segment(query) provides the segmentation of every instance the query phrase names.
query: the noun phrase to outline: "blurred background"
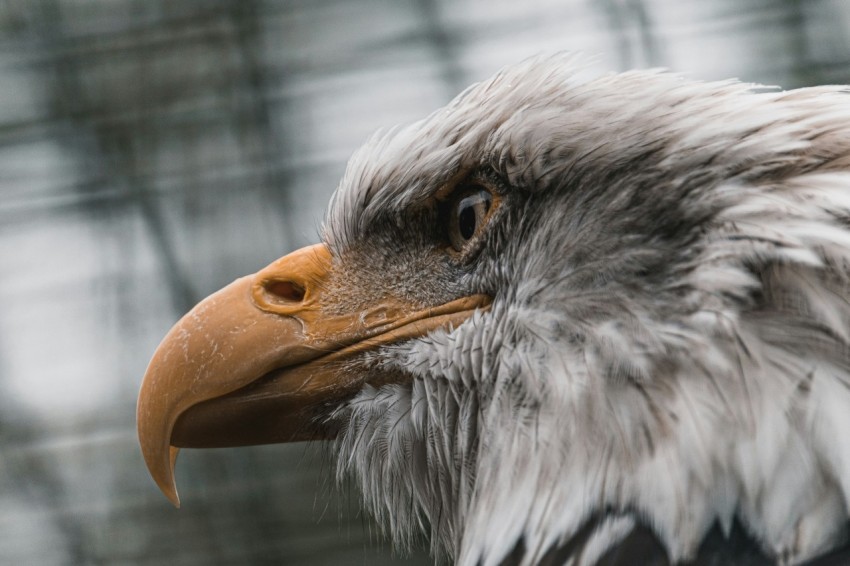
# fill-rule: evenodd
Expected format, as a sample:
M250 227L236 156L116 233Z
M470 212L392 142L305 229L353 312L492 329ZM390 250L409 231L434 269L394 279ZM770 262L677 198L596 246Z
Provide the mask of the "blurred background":
M485 78L502 66L542 51L579 50L595 57L600 71L661 65L702 79L738 78L791 88L818 83L850 83L850 2L843 0L572 0L559 1L409 0L264 1L260 0L6 0L0 6L0 564L429 564L427 555L397 556L358 509L356 496L334 488L323 449L300 445L184 452L177 473L184 509L174 510L149 479L135 439L135 397L149 357L166 330L206 294L296 248L316 240L324 208L350 154L375 128L418 119L446 102L469 83Z

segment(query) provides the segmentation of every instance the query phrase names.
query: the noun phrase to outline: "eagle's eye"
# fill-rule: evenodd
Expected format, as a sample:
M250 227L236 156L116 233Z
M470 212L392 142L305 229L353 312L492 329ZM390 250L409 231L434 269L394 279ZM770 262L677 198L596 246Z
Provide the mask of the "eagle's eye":
M492 193L481 185L473 185L456 192L450 199L446 218L448 238L451 245L458 252L464 251L470 241L476 237L489 219L489 215L492 207L493 197Z

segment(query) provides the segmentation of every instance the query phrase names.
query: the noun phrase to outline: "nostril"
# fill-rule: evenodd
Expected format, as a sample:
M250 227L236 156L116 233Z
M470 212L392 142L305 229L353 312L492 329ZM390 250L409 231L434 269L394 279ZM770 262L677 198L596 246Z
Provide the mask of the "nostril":
M264 286L267 292L281 299L292 302L300 302L304 299L305 293L305 289L301 286L291 281L278 281L269 281Z

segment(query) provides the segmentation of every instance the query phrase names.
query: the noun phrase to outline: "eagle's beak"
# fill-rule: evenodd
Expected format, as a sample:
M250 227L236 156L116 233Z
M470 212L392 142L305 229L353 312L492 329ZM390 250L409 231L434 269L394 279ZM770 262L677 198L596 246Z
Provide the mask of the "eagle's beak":
M433 308L418 309L392 298L363 309L340 313L338 306L329 311L325 282L334 266L328 247L320 244L298 250L276 261L256 274L239 279L201 302L172 328L156 351L145 374L138 401L137 424L142 453L153 478L168 498L179 507L173 472L178 447L217 447L272 443L332 437L334 432L324 427L318 416L321 410L357 391L364 379L340 362L355 354L388 343L424 335L430 331L459 324L479 308L485 308L491 300L486 295L472 295ZM345 293L355 300L356 288ZM363 304L352 299L349 304Z

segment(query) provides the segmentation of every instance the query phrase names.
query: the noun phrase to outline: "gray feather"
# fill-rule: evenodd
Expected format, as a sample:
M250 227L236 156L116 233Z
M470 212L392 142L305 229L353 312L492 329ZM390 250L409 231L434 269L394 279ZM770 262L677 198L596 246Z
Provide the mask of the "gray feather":
M765 555L783 564L798 564L846 542L850 485L850 156L850 99L842 86L767 92L734 82L702 83L658 71L638 71L580 81L573 59L557 57L529 60L475 86L421 122L376 135L352 159L328 212L324 235L338 256L363 252L370 237L395 230L381 242L403 241L436 193L461 172L488 175L502 188L505 210L491 228L480 257L447 283L430 287L427 276L444 268L435 260L403 290L411 296L436 298L486 290L496 295L493 307L454 329L383 349L370 360L378 369L408 375L402 384L366 389L333 415L344 427L337 444L340 475L353 474L368 506L402 548L426 534L435 554L451 557L460 565L497 564L522 540L525 564L534 564L548 549L578 532L589 518L612 511L619 519L598 532L590 546L598 557L636 523L650 526L673 562L693 558L714 524L727 531L738 521ZM411 274L429 252L410 252ZM375 259L381 268L395 259Z

